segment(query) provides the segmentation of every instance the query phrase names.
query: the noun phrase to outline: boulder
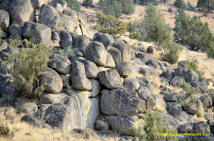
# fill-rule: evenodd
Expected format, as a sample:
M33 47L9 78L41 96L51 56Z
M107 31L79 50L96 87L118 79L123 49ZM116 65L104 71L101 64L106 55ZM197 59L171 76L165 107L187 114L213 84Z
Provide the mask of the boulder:
M149 53L153 54L155 51L156 50L154 46L149 46L147 49L147 53Z
M8 29L9 29L9 33L10 33L9 39L16 39L21 41L22 39L22 26L21 26L17 24L13 24L11 25L10 25Z
M105 47L107 47L112 44L113 44L114 40L113 36L107 33L99 33L99 32L95 34L93 40L96 41L103 43Z
M203 122L200 122L193 124L193 129L192 129L194 133L208 134L210 134L210 127L207 123Z
M10 21L8 12L4 10L0 10L0 28L4 30L5 31L6 31L9 25L9 21Z
M144 125L144 121L141 119L139 119L135 121L130 120L128 117L116 116L106 116L106 118L112 127L115 132L121 134L129 135L134 136L141 135L145 132L143 131Z
M127 116L136 115L139 113L143 113L146 109L146 102L138 97L138 93L137 92L133 90L123 89L117 89L113 90L104 90L102 91L101 102L101 112L107 115L114 115Z
M115 63L113 58L111 54L109 53L107 53L106 65L105 63L104 67L109 68L115 68Z
M85 67L83 63L77 60L73 61L72 62L72 75L81 75L86 76L85 69Z
M108 123L102 120L96 120L95 123L95 128L96 130L107 131L109 127Z
M85 54L86 59L87 59L94 62L99 66L103 66L106 65L107 57L108 57L108 53L105 48L103 44L98 42L92 42L86 50L86 56Z
M43 126L42 121L36 118L35 116L31 115L24 115L21 119L22 122L25 122L35 127L42 127Z
M168 102L166 103L167 107L167 110L169 114L176 118L177 115L181 114L182 110L181 104L177 102Z
M73 41L73 46L74 48L78 48L83 54L86 54L86 50L88 46L91 41L89 37L88 39L88 37L84 35L79 35L81 36L75 35L73 33L72 37Z
M33 115L38 111L38 107L35 103L31 102L28 102L21 104L18 108L19 111L29 115Z
M129 62L120 62L116 65L116 69L122 77L128 77L130 75L133 68L132 64Z
M34 21L34 10L31 3L31 0L10 0L9 4L8 5L8 11L10 15L12 25L13 24L17 24L21 25L25 23L23 22Z
M156 60L154 59L149 59L146 63L146 65L148 65L156 69L160 69L161 67L160 63Z
M57 94L48 94L50 93L41 95L41 98L40 99L42 104L51 104L58 103L62 103L67 102L65 101L69 98L68 97L67 95L63 93Z
M44 87L44 91L46 92L53 93L60 93L63 87L63 82L61 78L57 72L50 68L48 68L41 76L41 83Z
M161 95L153 95L155 102L155 107L156 111L162 112L166 112L166 104Z
M203 104L203 107L207 109L207 108L211 108L212 106L213 101L212 103L212 97L210 95L206 94L205 94L201 96L200 99Z
M178 132L181 133L191 133L192 132L193 124L189 123L185 123L187 124L180 125L178 129Z
M8 45L7 41L3 40L2 41L0 45L0 51L5 50L6 49ZM1 62L1 58L0 60Z
M139 88L140 86L139 81L137 79L129 78L130 79L125 79L123 85L124 87L128 89L135 90Z
M101 89L101 85L100 85L99 81L92 79L91 80L91 92L90 97L95 97L100 94Z
M65 74L61 74L60 76L63 82L63 88L70 88L71 84L70 78L71 80L71 75L69 74L63 75Z
M0 75L0 85L1 83L0 88L0 95L3 96L10 98L8 99L13 99L15 97L16 91L15 87L11 80L11 77Z
M39 113L44 116L41 117L44 122L48 124L53 128L72 129L80 129L93 128L94 122L96 118L99 114L99 99L97 98L89 99L87 95L81 94L71 94L66 101L67 102L60 103L56 103L49 105L48 104L45 108L41 108Z
M44 24L52 29L56 29L58 25L60 18L60 17L56 9L53 7L49 5L42 5L41 9L40 10L39 19L39 23Z
M132 58L133 60L132 55L132 48L128 45L129 44L124 41L116 41L118 42L114 42L113 47L117 48L121 53L122 59L122 61L130 61Z
M65 74L69 74L71 71L71 63L70 61L66 56L58 54L53 54L55 55L52 55L49 62L48 61L48 66L53 69L59 73Z
M64 50L65 49L72 46L73 40L72 42L72 37L68 32L62 31L60 33L60 40L59 44L60 42L60 48L61 46Z
M85 73L87 77L88 78L92 79L96 79L98 75L98 71L99 73L98 68L95 63L91 61L86 60L84 61L83 61L85 69Z
M99 78L100 83L106 87L107 88L111 89L120 88L122 86L122 82L119 74L115 69L110 69L112 70L108 70L100 72L98 76Z
M184 79L184 78L179 76L176 76L170 81L170 85L178 87L181 87L183 85Z
M42 24L29 22L26 22L24 25L23 30L23 34L24 38L25 38L31 41L36 44L41 43L41 42L48 47L49 47L49 46L51 42L51 29L48 27Z
M31 0L32 4L32 7L33 5L34 9L41 8L42 5L44 4L48 4L48 2L52 1L50 0Z
M71 77L72 87L72 88L83 91L91 90L92 89L91 82L85 75L74 75Z
M120 50L118 50L118 49L113 47L110 47L109 46L108 51L112 56L114 60L114 61L116 64L122 61L122 58Z
M152 59L150 55L146 53L138 52L136 52L135 55L135 57L140 59L141 61L145 63L149 61L151 59Z

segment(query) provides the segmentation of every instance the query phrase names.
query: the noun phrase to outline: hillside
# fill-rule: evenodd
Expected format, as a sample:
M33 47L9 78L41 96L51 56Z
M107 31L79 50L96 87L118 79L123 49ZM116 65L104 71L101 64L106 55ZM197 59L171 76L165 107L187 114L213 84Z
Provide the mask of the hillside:
M65 0L0 0L0 76L0 141L80 141L129 141L134 140L145 141L167 140L192 141L196 140L205 141L214 141L214 58L208 58L207 53L200 51L192 51L188 45L178 44L181 50L177 62L173 64L162 60L163 49L154 42L148 42L129 38L131 33L127 31L118 37L107 33L98 32L95 28L97 17L96 12L101 10L98 4L98 0L93 1L94 7L80 7L80 12L71 9ZM161 3L155 6L160 12L171 29L175 28L175 17L178 9L173 5L174 0L165 3ZM137 24L142 23L145 13L146 6L137 4L134 13L129 15L123 14L120 18L122 22ZM183 11L191 17L200 16L202 22L207 22L210 30L214 34L214 12L205 15L197 9ZM204 136L157 137L157 133L197 133ZM188 64L190 60L195 60L196 69ZM189 1L193 6L197 6L197 0ZM81 4L84 0L78 0Z

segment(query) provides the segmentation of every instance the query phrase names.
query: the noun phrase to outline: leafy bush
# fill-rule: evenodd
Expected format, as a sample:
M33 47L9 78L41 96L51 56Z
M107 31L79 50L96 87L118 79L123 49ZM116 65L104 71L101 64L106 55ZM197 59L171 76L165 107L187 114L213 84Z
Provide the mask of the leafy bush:
M164 53L162 55L162 60L166 61L173 64L177 62L179 58L180 52L180 47L174 42L170 40L165 41L163 44L162 42L162 46L164 49Z
M96 13L98 18L97 23L95 27L99 32L112 34L112 35L116 37L117 36L119 36L123 34L124 32L125 34L126 28L126 24L121 21L113 16L109 15L106 15L99 11Z
M138 32L132 32L129 36L129 38L139 40L139 41L142 40L142 37L140 33Z
M177 42L188 45L194 50L200 50L208 52L208 56L210 57L214 57L214 37L210 31L207 23L203 23L200 19L201 18L194 16L192 19L183 12L185 11L179 10L179 14L176 17L175 27L174 30L175 32L174 37Z
M153 41L157 43L159 45L164 41L170 39L171 37L171 32L168 25L165 24L164 18L162 14L160 14L160 11L152 5L151 4L146 7L146 9L144 19L142 25L142 29L143 39L147 41Z
M152 4L157 5L159 2L159 0L138 0L138 3L141 4L145 5L150 4Z
M175 0L174 5L176 7L180 9L186 9L186 5L184 1L182 0Z
M176 137L170 136L157 136L158 133L171 133L176 132L175 129L170 129L168 125L163 126L162 121L162 119L160 113L156 112L153 113L149 110L148 109L145 113L145 127L144 125L145 139L147 141L155 141L164 140L171 141L175 141L177 140Z
M198 63L194 60L188 60L187 63L187 68L192 70L196 72L197 73L199 77L203 77L203 73L199 70Z
M28 97L37 96L41 94L43 90L43 85L42 87L39 83L39 77L43 71L47 69L47 64L49 56L48 55L50 50L45 47L42 43L38 44L33 44L26 40L24 40L26 47L23 46L20 50L20 51L14 54L9 57L9 62L13 64L13 66L9 71L13 77L14 84L19 94L23 95Z
M122 12L125 14L130 14L134 12L135 11L135 7L134 2L133 0L119 0L119 2L120 2L122 7L120 8L122 8Z
M76 0L66 0L68 4L69 7L74 10L79 11L80 11L80 3Z
M117 18L119 18L122 14L122 7L121 3L117 0L100 0L99 3L100 8L101 6L102 12L106 15L111 15Z
M200 92L200 88L198 87L193 87L188 83L184 80L182 84L182 87L185 92L187 96L191 96L193 94Z
M88 7L92 7L93 5L93 0L84 0L83 2L83 6Z
M131 33L136 31L136 25L129 22L127 25L127 31L129 31Z

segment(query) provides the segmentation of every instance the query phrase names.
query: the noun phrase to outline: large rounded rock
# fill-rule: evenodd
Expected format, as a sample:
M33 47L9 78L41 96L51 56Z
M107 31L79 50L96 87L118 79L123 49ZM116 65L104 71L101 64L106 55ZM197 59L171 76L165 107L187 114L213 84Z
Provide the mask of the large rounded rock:
M114 38L110 35L106 33L99 33L99 32L95 34L94 37L94 41L102 42L106 48L108 46L111 44L113 44L114 40Z
M130 75L133 68L132 64L129 62L121 62L117 64L116 67L117 70L122 77L128 77Z
M34 19L34 10L31 3L31 0L10 0L9 4L9 8L8 9L12 23L13 24L17 24L21 25L28 21L33 21Z
M113 89L121 87L122 83L119 73L114 69L110 69L112 70L103 71L99 73L99 79L100 83L104 85L106 87L110 89Z
M182 108L180 104L181 103L175 102L168 102L166 103L167 107L167 110L169 113L170 114L175 117L177 117L175 116L181 114L182 110Z
M53 93L60 93L63 87L63 83L61 78L57 72L49 68L41 75L41 83L44 87L44 91L46 92Z
M69 47L71 47L73 42L72 37L68 32L62 31L60 33L60 48L61 46L64 50L65 49Z
M84 63L86 76L89 78L94 79L96 79L98 75L98 70L99 72L98 68L95 63L94 63L90 61L86 60L82 63Z
M48 61L48 66L53 69L60 73L65 74L69 74L71 70L71 63L69 59L65 56L58 54L53 54L55 55L51 56L51 58L49 62Z
M104 90L102 91L101 102L101 112L107 115L119 115L124 116L137 115L137 114L145 111L146 109L146 102L138 97L138 93L137 92L133 90L123 89L117 89L113 90Z
M86 54L85 57L89 60L90 60L94 62L99 66L103 66L106 65L107 57L108 53L105 48L103 44L98 42L92 42L86 50Z
M29 22L27 22L24 24L23 31L23 36L34 43L36 43L37 44L42 42L43 43L44 43L48 48L51 42L51 29L48 27L42 24Z
M116 64L122 61L122 57L121 53L117 48L111 47L107 49L109 50L108 51L112 56L114 60L114 61Z
M58 25L60 18L60 17L56 9L49 5L43 5L40 10L39 19L39 23L44 24L53 29L56 29Z
M9 15L7 11L3 10L0 10L0 28L3 28L1 29L6 30L9 25L9 19L10 21L9 16Z
M71 77L72 87L75 89L83 91L91 90L92 86L91 85L91 81L90 80L85 77L87 76L81 75L75 75Z

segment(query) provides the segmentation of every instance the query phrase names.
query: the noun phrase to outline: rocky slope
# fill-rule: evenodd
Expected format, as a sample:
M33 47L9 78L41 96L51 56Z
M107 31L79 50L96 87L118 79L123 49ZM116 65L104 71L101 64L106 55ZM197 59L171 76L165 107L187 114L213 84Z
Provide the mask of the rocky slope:
M48 47L54 48L54 52L50 57L48 64L48 68L41 77L41 82L45 89L39 101L26 99L22 97L15 98L13 104L13 108L17 109L20 114L12 116L8 116L12 111L4 112L2 119L5 119L11 127L19 131L14 131L15 135L9 140L24 139L28 136L32 140L71 140L75 140L75 132L69 135L71 130L75 129L79 132L90 129L114 136L116 140L125 136L136 136L143 132L144 122L144 112L149 109L155 112L160 112L163 119L163 124L168 124L179 132L191 132L208 133L212 135L208 137L180 137L180 140L193 140L197 139L204 140L214 140L213 136L214 130L214 116L212 110L214 103L214 93L208 89L214 85L214 80L207 78L200 78L196 72L187 68L185 60L180 62L176 65L171 65L153 56L158 52L156 46L148 43L132 44L128 41L120 39L115 40L112 36L108 34L98 33L91 29L90 23L88 17L83 13L74 11L69 8L64 0L0 0L0 26L3 30L2 42L0 48L0 62L4 58L14 53L14 48L9 45L9 39L15 39L20 40L27 39L35 43L43 42ZM0 72L0 97L8 96L13 100L15 93L15 88L10 80L11 78L5 67L1 65ZM183 79L192 86L200 88L200 92L188 97L182 88ZM20 126L26 124L30 127L27 131L19 132L22 128L12 126L21 121ZM46 137L49 135L61 134L63 130L67 136L63 138ZM62 49L66 52L70 49L74 50L73 55L68 57L66 54L57 52ZM33 139L36 131L41 132L40 135L44 134L41 139L37 138ZM93 132L88 134L95 136L97 140L104 140ZM106 137L107 140L113 140L112 137ZM3 111L9 108L1 107ZM50 130L45 133L41 130ZM54 132L55 127L57 131Z

